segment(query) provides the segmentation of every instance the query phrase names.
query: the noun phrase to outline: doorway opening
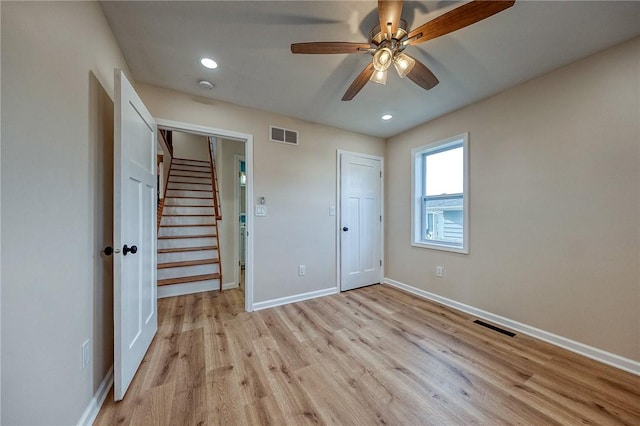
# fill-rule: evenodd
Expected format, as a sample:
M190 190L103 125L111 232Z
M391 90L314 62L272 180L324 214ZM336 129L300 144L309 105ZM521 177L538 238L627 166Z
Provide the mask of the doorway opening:
M220 284L223 290L239 288L243 292L246 311L253 311L253 237L251 216L245 213L251 210L252 199L253 141L252 135L186 123L157 119L158 129L172 133L172 144L176 143L176 136L188 135L194 141L200 138L207 141L207 150L211 151L212 159L215 165L220 202L216 232L219 248L219 265L221 273ZM166 141L159 136L159 142L162 146L164 176L160 176L160 180L167 181L170 163L174 161L174 169L183 169L178 174L184 175L176 178L172 177L172 186L164 189L177 188L183 193L169 193L175 196L184 196L184 190L193 191L185 195L193 199L198 196L197 190L181 184L198 181L190 176L199 176L195 173L188 170L200 170L199 156L205 155L196 151L202 147L192 144L191 151L181 149L177 151L168 147ZM159 298L208 290L200 290L195 285L192 291L170 293L161 291L163 286L158 291ZM244 164L242 189L240 189L240 166L236 158L243 158ZM243 227L240 223L240 209L243 209ZM199 211L190 215L194 221L199 215ZM185 225L175 224L176 229L189 227ZM240 269L240 258L244 263L244 269ZM244 239L238 238L242 228ZM192 207L193 211L200 210L199 207ZM186 210L179 206L175 210ZM173 150L173 156L166 154ZM202 228L208 224L199 224ZM167 197L166 192L161 198Z
M235 214L234 219L234 234L236 237L236 244L234 270L235 276L241 290L244 291L244 287L246 262L246 218L247 214L246 205L246 186L247 181L246 176L246 163L244 155L234 155L234 192L235 196L234 209Z

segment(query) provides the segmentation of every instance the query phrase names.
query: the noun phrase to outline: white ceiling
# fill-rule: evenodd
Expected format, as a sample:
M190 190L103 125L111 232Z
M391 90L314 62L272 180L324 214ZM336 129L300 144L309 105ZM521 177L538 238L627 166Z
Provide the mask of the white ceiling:
M425 63L440 80L440 84L428 92L390 71L387 86L370 83L350 102L340 101L346 89L371 59L369 54L335 55L292 55L290 43L313 41L343 41L366 42L369 31L377 22L377 1L225 1L196 2L174 1L150 2L100 2L136 81L260 109L344 129L381 137L391 136L640 34L640 2L593 1L517 1L513 7L464 29L407 49L408 53ZM413 28L464 2L404 2L403 17ZM206 71L198 62L205 55L218 61L219 69ZM201 89L197 84L203 78L215 83L214 90ZM394 114L393 120L384 123L379 117L385 113Z

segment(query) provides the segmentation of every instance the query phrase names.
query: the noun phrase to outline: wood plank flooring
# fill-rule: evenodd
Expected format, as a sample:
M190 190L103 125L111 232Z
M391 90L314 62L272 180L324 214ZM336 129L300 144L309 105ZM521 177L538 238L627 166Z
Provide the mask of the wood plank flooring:
M473 323L473 317L386 286L377 285L344 293L247 314L240 290L205 293L159 300L159 330L124 400L115 404L111 392L94 424L161 425L268 425L328 424L351 425L439 425L566 424L640 425L640 377L612 368L524 335L509 337Z

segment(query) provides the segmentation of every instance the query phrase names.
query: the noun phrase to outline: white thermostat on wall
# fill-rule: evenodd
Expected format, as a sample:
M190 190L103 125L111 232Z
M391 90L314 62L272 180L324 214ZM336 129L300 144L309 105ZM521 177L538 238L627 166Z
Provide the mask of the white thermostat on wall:
M258 216L266 216L267 214L267 209L266 205L256 205L255 208L255 215Z

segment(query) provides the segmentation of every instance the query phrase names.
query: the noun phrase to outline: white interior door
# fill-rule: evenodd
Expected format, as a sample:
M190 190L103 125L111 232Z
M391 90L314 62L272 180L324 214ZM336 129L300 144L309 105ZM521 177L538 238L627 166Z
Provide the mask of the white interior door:
M122 71L115 69L114 199L114 400L122 400L157 330L156 263L156 136L156 124Z
M352 153L340 153L340 227L341 239L340 286L343 291L381 282L382 260L381 252L382 216L381 192L382 170L381 159Z

